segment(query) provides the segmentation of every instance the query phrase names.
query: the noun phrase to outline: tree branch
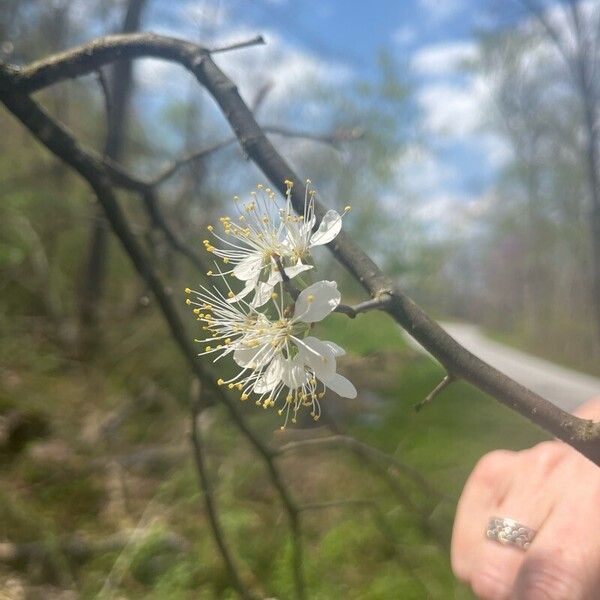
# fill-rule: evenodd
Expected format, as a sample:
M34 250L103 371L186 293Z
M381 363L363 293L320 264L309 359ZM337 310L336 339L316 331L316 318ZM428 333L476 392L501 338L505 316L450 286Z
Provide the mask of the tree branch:
M266 43L262 35L259 35L249 40L236 43L219 47L213 48L209 51L212 54L228 52L233 50L242 49L252 46L259 45L263 45Z
M337 449L344 448L349 449L358 457L369 463L383 464L401 473L415 483L425 495L436 500L442 499L442 495L417 471L394 457L350 436L337 434L331 436L307 439L286 443L275 450L275 454L279 456L294 452L325 448Z
M453 382L457 379L450 374L447 374L437 386L421 401L415 405L414 409L418 412L426 405L430 403L434 398Z
M27 93L48 85L94 71L103 65L123 58L150 57L161 58L179 63L192 72L216 100L249 157L258 165L269 180L284 194L287 188L284 182L287 178L296 181L291 195L295 208L300 210L304 202L305 186L286 161L280 156L257 123L248 107L244 103L235 86L214 63L207 49L189 42L148 34L132 34L100 38L82 46L42 60L21 71L5 67L0 83L0 90L15 86ZM377 266L345 233L341 233L329 246L336 257L356 277L371 296L376 298L388 293L390 298L386 311L449 370L571 445L600 466L600 424L574 417L492 367L462 347L405 294L389 280ZM319 219L324 215L324 208L317 202L314 210Z
M203 496L206 510L215 541L227 570L230 580L243 600L258 598L246 588L238 571L226 543L225 538L218 517L211 483L205 462L203 439L198 422L199 415L202 410L198 403L192 400L190 440L193 446L195 463L198 476L203 492Z
M0 99L9 111L22 122L37 139L53 153L69 165L87 181L105 212L107 218L138 273L153 292L163 315L177 344L189 363L192 370L200 380L209 383L210 394L225 405L237 427L248 440L265 464L267 471L287 514L292 537L292 561L297 597L301 599L305 597L304 579L302 569L302 550L298 509L284 483L281 475L273 460L272 452L248 426L233 401L215 382L215 378L208 373L197 359L195 351L187 335L171 298L129 227L126 219L117 202L101 162L83 150L65 128L56 122L32 100L28 96L11 89L12 72L0 64Z

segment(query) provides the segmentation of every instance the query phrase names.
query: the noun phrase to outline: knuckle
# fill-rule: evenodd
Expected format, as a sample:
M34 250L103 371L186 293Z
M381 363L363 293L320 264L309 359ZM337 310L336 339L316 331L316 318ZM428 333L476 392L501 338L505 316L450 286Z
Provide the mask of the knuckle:
M499 475L506 471L509 462L511 462L516 453L505 450L495 450L481 457L476 464L471 474L471 481L484 487L488 487L497 485Z
M536 468L542 477L544 477L551 473L565 457L565 445L560 442L554 441L547 441L539 444L530 449L523 452L523 456L533 461Z
M580 580L559 561L550 559L535 559L526 561L523 565L517 577L516 584L516 599L521 600L576 600L584 598Z
M497 569L489 568L484 568L473 573L470 583L471 588L474 594L481 600L504 600L510 598L511 590L511 585L506 579L506 574Z

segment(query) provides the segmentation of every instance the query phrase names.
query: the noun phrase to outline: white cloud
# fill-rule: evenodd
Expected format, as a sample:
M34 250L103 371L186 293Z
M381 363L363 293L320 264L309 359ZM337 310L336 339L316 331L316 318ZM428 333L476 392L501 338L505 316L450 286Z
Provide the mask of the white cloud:
M236 51L221 53L214 56L214 60L235 83L246 100L250 100L258 89L264 84L272 82L273 86L267 97L266 103L269 107L278 109L291 103L294 94L306 89L312 84L324 84L339 85L349 80L353 71L348 65L324 59L316 54L291 43L274 31L260 29L267 44ZM178 88L180 96L183 84L191 79L183 70L171 64L154 60L144 60L139 63L137 73L141 83L148 91L172 95ZM244 26L220 26L210 45L217 47L250 39L256 36L259 32ZM184 20L190 9L190 5L181 13ZM160 31L175 36L171 25L170 31ZM179 38L186 33L179 31Z
M436 83L423 86L417 95L417 100L423 112L424 125L429 133L458 137L464 137L473 133L481 125L482 98L470 85L454 85L450 83Z
M410 146L399 157L397 167L397 178L401 187L405 187L410 193L426 196L439 193L441 189L447 188L456 177L456 172L446 163L442 163L434 154L421 146Z
M457 42L443 43L423 47L414 53L411 60L411 66L419 75L428 76L441 76L450 74L457 71L464 66L465 62L475 59L478 51L475 42L471 41L459 41Z
M462 10L464 6L462 0L418 0L418 4L434 21L441 22L453 16L461 10Z
M266 82L273 82L273 88L267 98L268 105L290 103L296 93L303 91L311 84L322 84L339 85L349 80L352 74L351 68L347 65L333 61L329 61L307 50L291 44L277 33L273 31L264 32L266 45L238 52L225 53L215 57L216 61L237 84L242 95L252 93ZM250 38L256 33L239 29L228 33L217 40L219 45Z
M197 30L201 28L208 28L212 29L222 27L229 15L225 6L221 3L210 4L206 2L189 1L185 3L180 9L180 14L184 23L192 26Z

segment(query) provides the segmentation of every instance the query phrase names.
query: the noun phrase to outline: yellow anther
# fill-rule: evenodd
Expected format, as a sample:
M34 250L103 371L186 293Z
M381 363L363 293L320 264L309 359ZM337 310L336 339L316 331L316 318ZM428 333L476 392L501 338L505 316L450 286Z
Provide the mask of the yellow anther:
M208 231L212 232L214 229L215 228L211 225L208 225L207 228Z
M233 389L234 388L234 384L233 383L229 383L228 386L229 389Z
M188 287L186 287L185 290L184 290L186 294L190 294L192 290Z
M228 298L234 298L235 296L235 294L231 291L229 291L228 294Z
M278 293L274 292L271 294L271 298L274 300L275 300L279 297Z
M213 271L212 270L210 270L205 273L209 276L212 276L213 275Z
M247 400L249 397L249 395L245 393L243 393L242 395L241 393L240 399L243 401Z
M188 297L185 302L186 302L187 305L191 305L191 301Z
M212 350L211 346L209 345L208 344L205 348L205 351L208 352Z
M231 342L231 338L227 338L224 340L225 344L230 344Z
M345 212L350 212L352 209L353 208L349 205L348 205L344 208Z
M217 385L221 386L222 385L225 383L223 379L221 378L220 377L217 381Z
M223 260L224 263L227 264L229 263L230 259L226 257L224 257Z
M307 300L309 303L314 301L315 298L313 294L309 294L307 297Z

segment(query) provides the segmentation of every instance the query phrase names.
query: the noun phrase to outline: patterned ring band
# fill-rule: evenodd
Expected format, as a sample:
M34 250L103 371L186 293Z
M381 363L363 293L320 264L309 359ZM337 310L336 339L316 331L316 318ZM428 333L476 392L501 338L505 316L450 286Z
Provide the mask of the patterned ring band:
M486 537L499 543L505 545L511 545L522 550L528 549L536 534L534 530L521 524L510 518L504 518L492 517L489 521L486 530Z

